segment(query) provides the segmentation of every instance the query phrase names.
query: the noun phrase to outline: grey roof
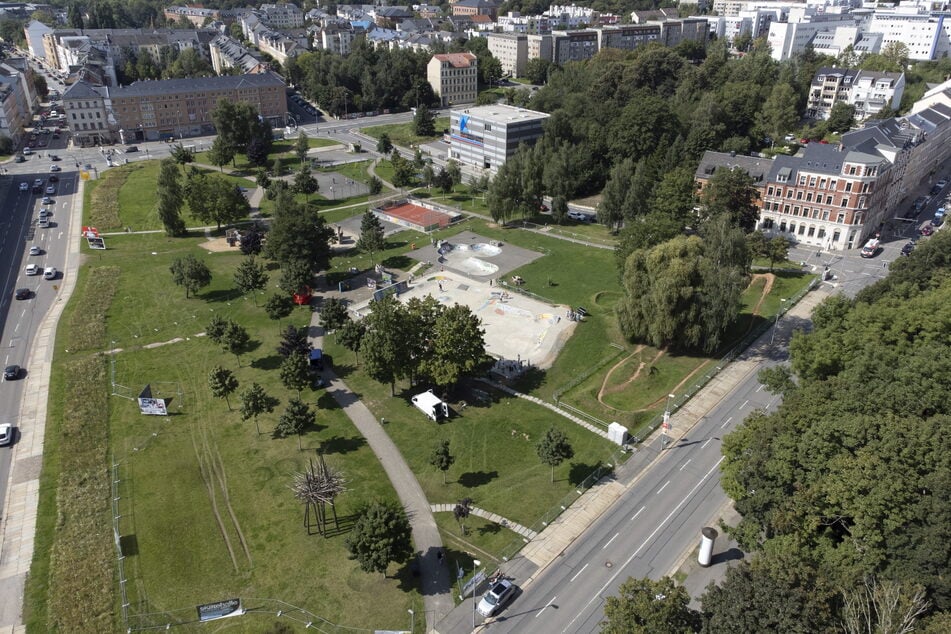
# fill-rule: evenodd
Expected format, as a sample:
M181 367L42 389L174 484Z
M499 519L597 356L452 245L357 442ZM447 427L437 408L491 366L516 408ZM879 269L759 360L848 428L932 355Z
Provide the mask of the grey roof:
M138 81L128 86L115 88L110 92L114 97L147 96L159 94L189 92L201 90L215 91L232 90L249 87L285 86L283 80L272 72L268 73L186 79L174 79L154 81Z
M842 137L842 144L846 147L860 149L858 148L872 149L881 145L897 148L902 148L913 142L915 134L902 128L898 120L894 118L888 119L867 121L863 128L846 133Z
M772 164L768 177L768 182L775 182L779 180L781 174L786 182L794 182L801 160L798 156L791 156L783 154L777 154L773 160Z
M74 99L95 98L102 98L103 96L96 88L87 82L83 81L78 81L68 88L63 95L64 100Z
M770 171L773 161L768 159L730 153L706 151L701 159L694 177L701 179L709 179L719 166L731 169L738 168L750 175L756 184L761 183Z
M482 9L497 8L500 4L492 0L460 0L452 6L468 7Z
M800 169L814 173L840 174L846 155L840 150L838 145L817 143L809 143L803 150L800 159Z

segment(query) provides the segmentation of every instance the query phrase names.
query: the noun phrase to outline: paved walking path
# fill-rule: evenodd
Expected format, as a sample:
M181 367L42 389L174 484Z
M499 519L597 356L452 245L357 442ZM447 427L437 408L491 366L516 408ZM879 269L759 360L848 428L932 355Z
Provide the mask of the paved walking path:
M428 630L432 630L435 624L453 609L454 603L451 593L452 586L446 558L442 557L443 545L430 505L420 485L399 450L373 414L329 367L322 375L327 384L327 392L335 399L363 436L383 467L410 520L420 574L420 590L424 600ZM315 348L322 347L323 328L319 324L319 313L314 313L311 331L318 333L309 339Z
M530 529L496 514L477 507L470 507L470 514L478 516L511 530L529 539L533 539L537 536L537 532ZM453 512L455 508L456 504L432 504L430 507L432 512Z
M519 392L507 386L485 378L479 378L478 380L506 393L532 402L542 406L568 419L589 431L598 435L608 440L607 432L560 408L553 404L533 396Z

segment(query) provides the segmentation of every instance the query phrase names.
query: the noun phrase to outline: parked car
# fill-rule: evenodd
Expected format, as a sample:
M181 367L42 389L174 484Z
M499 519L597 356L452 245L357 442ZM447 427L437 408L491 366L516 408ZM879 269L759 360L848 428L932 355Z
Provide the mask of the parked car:
M930 223L923 226L919 229L919 233L923 236L931 236L934 232L934 227Z
M478 612L484 616L489 617L493 615L509 600L514 596L515 590L515 586L508 580L502 579L493 585L480 601L477 607Z
M51 161L60 161L61 159L58 155L52 154L49 157Z
M55 193L55 186L51 185L49 185L45 190L47 195L51 195Z
M914 250L915 246L914 242L910 241L903 246L901 250L901 255L906 256L910 255L910 253Z
M43 184L43 179L39 178L38 178L34 180L33 185L35 187L41 187Z
M137 146L132 145L134 146L130 146L125 149L125 153L134 153L138 151L138 150Z
M28 183L26 182L21 182L19 186L19 190L22 191L29 191L30 187Z
M58 165L54 164L50 166L50 172L58 172L62 171L62 168Z
M17 154L15 161L17 163L22 163L26 161L27 159L21 154Z
M948 182L948 181L944 179L940 179L942 180L937 181L935 185L940 190L947 186Z
M0 446L6 446L11 444L13 440L13 426L8 423L0 424Z
M54 183L58 182L58 180L59 180L57 175L54 174L49 177L49 182Z
M4 376L3 374L5 380L14 380L18 379L21 373L21 369L19 365L8 365L4 370Z
M52 198L48 196L44 196L42 200L42 204L45 205L50 205L54 202Z

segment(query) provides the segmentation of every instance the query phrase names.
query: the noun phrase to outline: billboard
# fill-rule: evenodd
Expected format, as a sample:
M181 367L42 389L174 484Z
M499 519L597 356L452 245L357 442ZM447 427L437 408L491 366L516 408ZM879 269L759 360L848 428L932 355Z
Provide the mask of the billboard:
M235 598L197 606L198 615L199 621L204 622L224 618L243 615L244 611L241 607L241 599Z
M140 411L143 415L157 415L168 416L167 406L169 399L153 398L150 385L147 384L137 399Z

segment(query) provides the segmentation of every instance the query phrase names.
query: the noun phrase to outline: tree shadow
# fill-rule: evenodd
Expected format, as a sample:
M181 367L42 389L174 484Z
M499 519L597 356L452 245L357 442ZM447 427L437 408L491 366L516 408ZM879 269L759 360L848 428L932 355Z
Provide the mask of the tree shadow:
M479 471L475 472L468 472L460 475L456 482L467 488L473 488L487 484L498 477L498 471L493 471L489 472L483 471Z
M568 478L569 483L573 486L577 486L581 484L598 469L604 466L599 460L596 464L578 463L571 463ZM602 470L601 477L607 475L612 470Z
M336 537L350 532L353 528L358 518L358 514L354 514L338 516L336 524L333 518L333 511L329 504L325 510L328 517L322 536L328 538ZM317 523L313 516L314 514L313 509L311 511L311 524L310 535L322 535L316 528Z
M230 289L224 289L209 291L201 295L201 298L211 302L219 302L235 301L241 297L241 292L237 289L232 288Z
M283 358L279 355L271 355L269 356L261 357L254 360L249 364L252 368L264 370L276 370L280 368Z
M403 270L406 270L412 267L414 260L404 255L395 255L387 258L382 261L382 265L387 268Z
M501 532L502 526L493 522L490 522L481 526L477 530L480 536L483 536L491 534L497 534Z
M362 436L346 437L335 436L323 441L321 446L322 450L325 454L343 454L355 451L366 445L366 441Z
M512 382L513 388L521 392L529 394L545 384L546 376L546 372L535 367L531 367L518 377Z

